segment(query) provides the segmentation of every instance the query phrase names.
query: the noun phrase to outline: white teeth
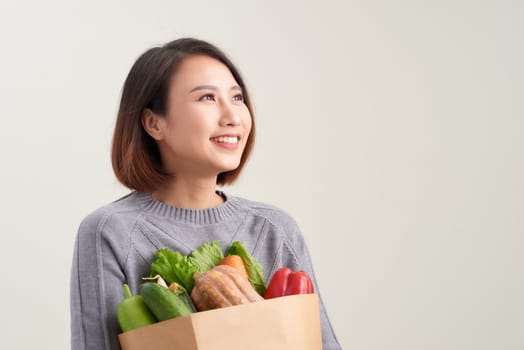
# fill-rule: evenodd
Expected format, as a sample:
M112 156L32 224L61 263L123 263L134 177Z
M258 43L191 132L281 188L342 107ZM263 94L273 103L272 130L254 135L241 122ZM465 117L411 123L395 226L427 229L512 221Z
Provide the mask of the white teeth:
M212 141L216 142L233 144L238 143L238 137L227 137L221 136L219 137L215 137L211 139Z

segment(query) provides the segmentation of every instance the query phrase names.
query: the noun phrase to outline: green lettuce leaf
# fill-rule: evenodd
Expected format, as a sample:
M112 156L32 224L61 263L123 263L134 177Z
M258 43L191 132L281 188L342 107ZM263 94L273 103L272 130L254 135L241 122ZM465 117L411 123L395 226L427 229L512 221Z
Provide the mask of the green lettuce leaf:
M237 255L241 257L243 261L247 271L249 280L254 289L262 296L265 294L266 284L263 272L263 268L261 264L249 253L246 246L242 242L234 241L225 254L230 255Z
M150 277L153 277L158 274L165 280L167 284L171 283L175 280L175 276L170 263L167 257L167 253L168 249L160 249L155 253L156 260L151 264L151 268Z
M151 276L158 274L165 280L168 285L175 282L183 286L186 290L191 291L194 285L194 281L193 276L195 272L199 271L198 268L189 261L188 257L184 256L179 252L174 252L167 248L161 248L156 253L156 260L151 265Z
M165 280L168 285L174 282L178 283L190 293L194 286L194 277L195 272L204 272L219 264L220 260L224 257L222 249L218 241L214 241L204 244L191 252L187 257L177 251L175 252L167 248L158 249L155 255L156 259L151 265L150 275L154 276L158 274Z
M211 269L219 264L220 260L224 257L222 249L219 242L215 240L209 243L205 243L200 247L192 251L188 258L188 259L200 272L204 272Z

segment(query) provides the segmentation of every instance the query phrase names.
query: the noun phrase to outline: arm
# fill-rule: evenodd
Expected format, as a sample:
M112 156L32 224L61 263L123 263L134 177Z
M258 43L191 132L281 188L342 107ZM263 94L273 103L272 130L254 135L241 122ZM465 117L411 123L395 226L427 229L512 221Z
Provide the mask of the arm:
M118 255L118 249L105 237L104 230L107 218L106 216L92 214L84 220L80 226L76 240L71 273L70 297L71 317L71 350L85 350L120 349L117 336L120 330L116 318L116 306L122 298L121 286L125 278Z
M282 266L286 266L293 270L303 270L307 272L311 278L313 282L315 290L319 297L320 311L320 316L322 331L323 350L340 350L341 347L337 339L323 303L319 288L315 276L313 267L307 246L302 234L295 221L289 217L289 221L284 228L285 236L282 248Z

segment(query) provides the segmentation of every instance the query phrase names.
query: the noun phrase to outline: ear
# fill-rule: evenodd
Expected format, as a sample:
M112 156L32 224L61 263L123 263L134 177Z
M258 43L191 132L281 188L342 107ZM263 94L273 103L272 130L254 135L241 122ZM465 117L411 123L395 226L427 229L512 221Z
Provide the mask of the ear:
M164 131L164 118L156 114L150 109L146 108L142 114L141 119L142 125L146 132L154 139L158 141L162 140L164 136L163 129Z

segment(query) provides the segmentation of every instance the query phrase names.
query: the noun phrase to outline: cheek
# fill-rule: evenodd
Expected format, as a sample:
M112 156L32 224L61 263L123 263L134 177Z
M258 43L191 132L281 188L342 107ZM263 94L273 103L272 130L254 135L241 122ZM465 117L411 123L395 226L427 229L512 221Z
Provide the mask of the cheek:
M200 114L193 109L189 108L184 108L185 106L178 107L178 108L176 113L172 113L169 117L169 125L170 133L177 136L184 138L189 138L189 135L197 133L201 128L200 124L201 122Z
M247 131L251 131L252 121L251 115L248 109L246 108L245 112L244 112L242 117L244 126Z

